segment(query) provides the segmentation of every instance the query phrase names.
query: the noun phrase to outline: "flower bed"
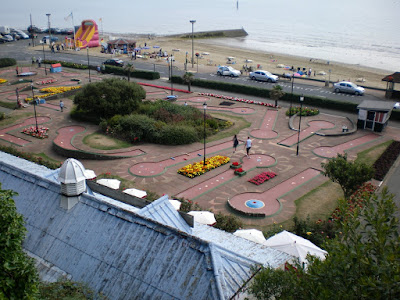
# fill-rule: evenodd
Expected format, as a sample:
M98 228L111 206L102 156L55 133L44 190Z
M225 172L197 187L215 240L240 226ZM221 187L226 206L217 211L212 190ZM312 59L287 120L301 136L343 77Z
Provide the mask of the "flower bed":
M36 84L41 85L49 84L57 82L57 80L55 79L47 79L49 80L37 81Z
M48 138L48 132L49 128L45 127L38 127L38 131L36 131L36 127L34 126L30 126L32 127L25 128L21 131L22 133L38 138L45 139L43 138Z
M400 142L396 141L393 141L382 154L374 164L373 166L375 170L375 172L374 179L382 181L391 167L393 165L397 158L400 154Z
M302 116L312 116L317 115L319 114L319 110L315 108L302 107L301 112ZM287 110L286 112L286 116L291 116L300 112L300 107L292 107L292 108Z
M273 172L264 172L256 176L249 180L247 181L251 183L252 183L256 185L259 185L270 179L271 179L277 176L277 174Z
M241 164L238 162L233 162L230 166L230 168L235 169L237 169L241 167Z
M209 96L218 98L222 99L235 101L242 102L250 104L262 105L263 106L272 107L276 108L274 104L263 102L257 101L234 97L221 95L217 94L209 93L199 93L199 95L204 96ZM279 106L276 107L277 109Z
M217 156L206 158L206 166L204 166L204 161L202 161L192 164L183 167L178 170L178 174L181 174L190 178L195 178L193 177L199 176L209 171L225 164L229 162L230 158L229 157L217 155Z
M0 78L0 84L7 82L7 80L5 79Z
M235 169L234 174L240 176L240 177L246 174L246 173L248 173L241 168L237 168L239 169Z
M35 98L44 98L58 94L63 93L68 91L78 89L82 87L80 86L74 86L70 87L62 86L60 87L52 87L44 88L40 89L40 92L46 92L48 93L44 94L35 95ZM25 98L25 101L28 102L33 100L32 96L27 98Z

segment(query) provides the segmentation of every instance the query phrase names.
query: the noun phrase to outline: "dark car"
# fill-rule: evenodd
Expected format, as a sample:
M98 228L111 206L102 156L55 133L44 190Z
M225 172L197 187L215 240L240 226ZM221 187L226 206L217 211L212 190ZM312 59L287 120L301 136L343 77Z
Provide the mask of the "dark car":
M118 59L109 59L104 62L105 65L109 65L122 67L124 66L124 62L122 60Z

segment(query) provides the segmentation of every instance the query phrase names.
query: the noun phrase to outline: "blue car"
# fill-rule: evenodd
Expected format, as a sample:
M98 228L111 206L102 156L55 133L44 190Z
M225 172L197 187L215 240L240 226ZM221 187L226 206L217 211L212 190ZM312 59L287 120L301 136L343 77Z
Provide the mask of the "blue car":
M49 39L51 43L53 42L57 42L59 40L57 36L53 36L52 35L51 40L50 40L50 36L45 36L42 38L42 42L45 43L47 43L47 39L48 41Z

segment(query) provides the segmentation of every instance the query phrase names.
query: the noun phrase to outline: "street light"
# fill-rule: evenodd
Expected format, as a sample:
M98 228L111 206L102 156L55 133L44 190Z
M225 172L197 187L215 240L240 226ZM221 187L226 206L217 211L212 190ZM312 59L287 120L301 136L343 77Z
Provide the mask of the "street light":
M46 14L46 15L48 18L48 24L50 39L50 44L52 39L51 31L50 22L50 18L51 14L49 13Z
M192 25L192 69L194 66L194 22L195 24L196 20L190 20L190 22Z
M299 141L301 128L301 124L302 110L303 100L304 102L304 97L302 94L300 97L300 112L299 125L298 134L297 149L296 153L297 157L299 153Z
M291 116L292 113L292 107L293 93L294 77L294 72L292 75L291 90L291 95L290 104L290 108L289 110Z
M204 161L203 165L205 168L206 164L206 114L207 104L205 101L203 105L204 111Z
M170 59L170 73L171 89L171 95L173 95L173 77L172 79L173 73L173 57L171 54Z
M88 64L89 78L89 82L91 82L90 66L89 63L89 46L87 46L87 56Z
M42 44L43 48L43 55L44 59L43 57L43 62L45 69L45 73L47 76L47 70L45 60L45 55L44 46L44 42L42 41L39 42Z

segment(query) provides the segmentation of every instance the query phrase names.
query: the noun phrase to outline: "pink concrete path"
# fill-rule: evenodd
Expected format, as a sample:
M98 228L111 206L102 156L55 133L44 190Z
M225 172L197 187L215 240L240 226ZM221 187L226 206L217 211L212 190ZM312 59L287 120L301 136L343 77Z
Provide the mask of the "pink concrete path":
M273 130L274 128L278 112L277 110L272 110L268 109L264 117L263 121L259 129L254 130L250 132L250 135L255 138L262 139L270 139L274 138L278 136L277 132Z
M302 185L320 175L320 171L312 168L309 168L286 180L272 188L262 193L244 193L236 195L227 202L234 209L243 213L256 215L261 216L270 216L279 212L281 208L281 204L279 198L292 191L296 188ZM253 208L246 205L246 201L247 202L252 200L261 202L265 205L259 208Z
M188 189L179 193L176 197L182 197L193 200L202 195L232 180L241 178L234 174L234 170L229 168L229 169L222 173L199 184L195 185ZM243 158L242 167L244 170L249 171L255 168L265 168L270 167L276 163L275 158L267 155L255 154L249 159L246 157Z
M27 140L8 134L7 132L23 127L31 125L36 125L35 120L35 118L28 118L22 123L17 124L0 130L0 139L2 139L11 143L13 143L19 146L23 146L31 142L31 141ZM38 124L42 124L47 122L51 120L51 118L47 117L37 117L37 122Z
M172 158L157 162L146 162L133 165L128 171L133 175L143 177L150 177L157 176L163 173L167 168L185 161L191 160L196 158L201 160L198 154L203 154L203 149L199 149L199 150L188 153L181 154ZM216 152L232 147L232 142L227 142L219 144L209 147L207 147L207 151L206 156Z
M72 143L74 136L84 131L85 131L85 127L84 127L76 125L74 126L69 126L61 128L56 132L58 132L58 136L54 139L54 143L61 147L65 149L84 151L74 146ZM101 152L102 155L115 156L137 156L145 153L143 151L139 149L135 149L135 150L108 153L106 152Z
M224 111L231 112L237 114L251 114L255 112L254 108L240 107L214 106L207 106L207 111ZM193 105L193 107L195 107L201 110L202 108L203 110L203 106L197 105Z
M202 103L206 102L211 99L208 97L200 96L197 96L193 97L188 97L179 99L178 97L178 101L184 101L195 102Z
M310 126L300 131L300 138L299 140L301 141L313 135L318 131L322 129L327 129L332 128L336 125L335 124L327 121L321 121L315 120L317 121L311 121L307 124ZM291 136L277 143L284 146L290 147L296 144L298 140L298 133L296 133Z
M337 146L330 147L326 146L316 148L311 151L316 155L320 157L327 158L332 158L337 156L337 154L344 154L345 151L352 148L356 147L374 140L380 137L378 135L371 133L345 143L337 145Z

